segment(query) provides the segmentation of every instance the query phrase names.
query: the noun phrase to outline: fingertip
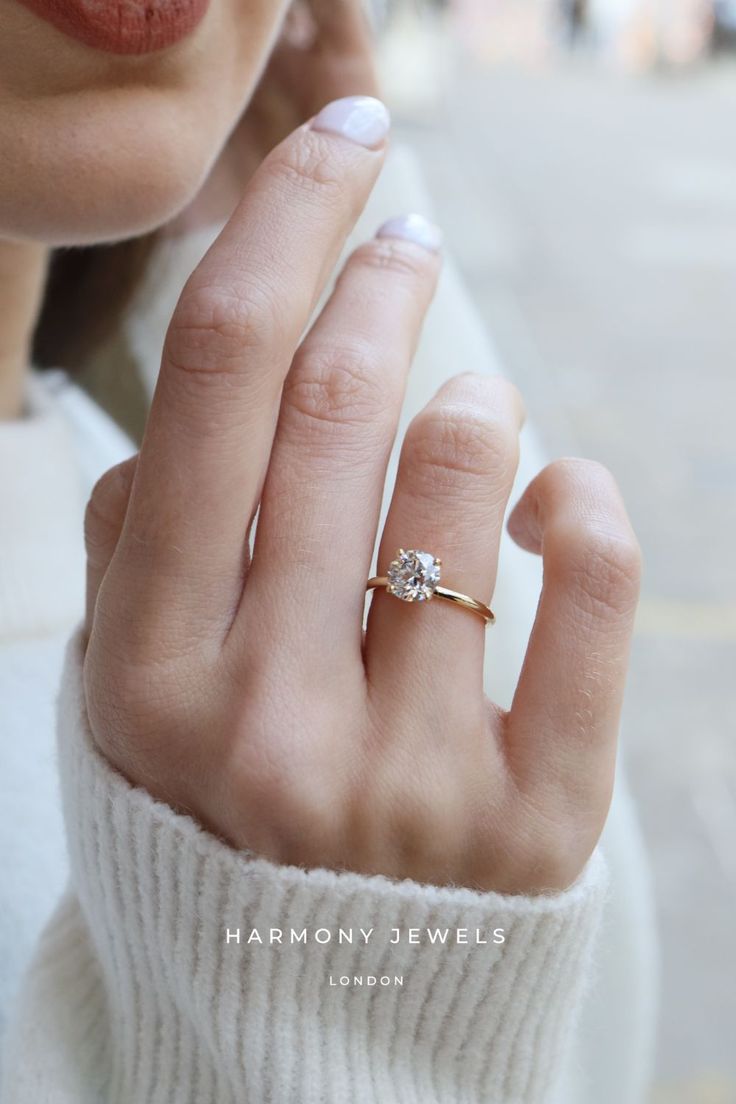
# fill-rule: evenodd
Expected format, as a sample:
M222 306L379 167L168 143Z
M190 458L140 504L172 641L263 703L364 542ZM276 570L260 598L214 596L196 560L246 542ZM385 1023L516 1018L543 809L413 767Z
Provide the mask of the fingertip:
M443 241L443 234L439 227L418 213L414 212L394 217L383 223L376 233L376 239L388 239L408 241L420 246L429 252L437 254L441 252Z
M338 136L370 150L377 150L383 147L388 137L391 126L390 112L384 103L374 96L355 95L334 100L324 106L308 125L313 130L330 135Z
M542 547L541 532L537 523L531 515L524 496L512 510L508 518L506 527L509 535L517 546L536 555L541 555Z

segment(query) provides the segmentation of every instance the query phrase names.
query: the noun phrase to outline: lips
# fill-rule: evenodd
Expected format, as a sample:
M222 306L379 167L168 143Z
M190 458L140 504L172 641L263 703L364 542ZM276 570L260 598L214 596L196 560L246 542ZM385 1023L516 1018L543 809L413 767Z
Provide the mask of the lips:
M23 5L67 35L92 48L121 55L141 55L170 47L190 34L202 20L209 5L209 0L19 0Z

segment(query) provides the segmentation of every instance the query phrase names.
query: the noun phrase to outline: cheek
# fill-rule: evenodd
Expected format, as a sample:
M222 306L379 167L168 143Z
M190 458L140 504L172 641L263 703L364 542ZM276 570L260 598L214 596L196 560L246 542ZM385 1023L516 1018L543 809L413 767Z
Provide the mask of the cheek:
M206 178L250 96L271 49L286 4L263 0L213 0L214 14L201 38L191 42L185 61L163 56L139 80L137 70L111 82L108 74L96 73L54 94L28 95L28 88L18 95L0 78L0 140L2 167L0 174L0 237L39 240L55 246L111 241L144 233L170 220L192 200ZM8 43L0 43L0 59Z

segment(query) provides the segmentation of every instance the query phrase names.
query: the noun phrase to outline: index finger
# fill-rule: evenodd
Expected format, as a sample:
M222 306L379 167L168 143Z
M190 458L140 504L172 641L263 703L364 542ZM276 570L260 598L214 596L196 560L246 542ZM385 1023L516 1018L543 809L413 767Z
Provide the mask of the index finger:
M389 114L380 102L368 97L354 97L328 105L312 122L298 129L271 153L254 176L236 212L186 284L167 334L159 379L141 451L127 517L117 556L128 564L143 556L151 594L136 593L149 609L153 601L187 603L218 616L232 605L234 589L241 586L244 543L268 462L282 385L301 335L348 234L367 199L382 163Z

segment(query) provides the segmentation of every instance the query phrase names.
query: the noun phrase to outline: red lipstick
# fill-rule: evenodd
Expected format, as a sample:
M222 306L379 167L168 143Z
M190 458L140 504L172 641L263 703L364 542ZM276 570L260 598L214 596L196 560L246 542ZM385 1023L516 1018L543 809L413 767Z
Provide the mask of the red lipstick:
M180 41L193 31L203 18L209 5L209 0L19 0L22 4L65 34L94 49L122 55L140 55L164 49Z

